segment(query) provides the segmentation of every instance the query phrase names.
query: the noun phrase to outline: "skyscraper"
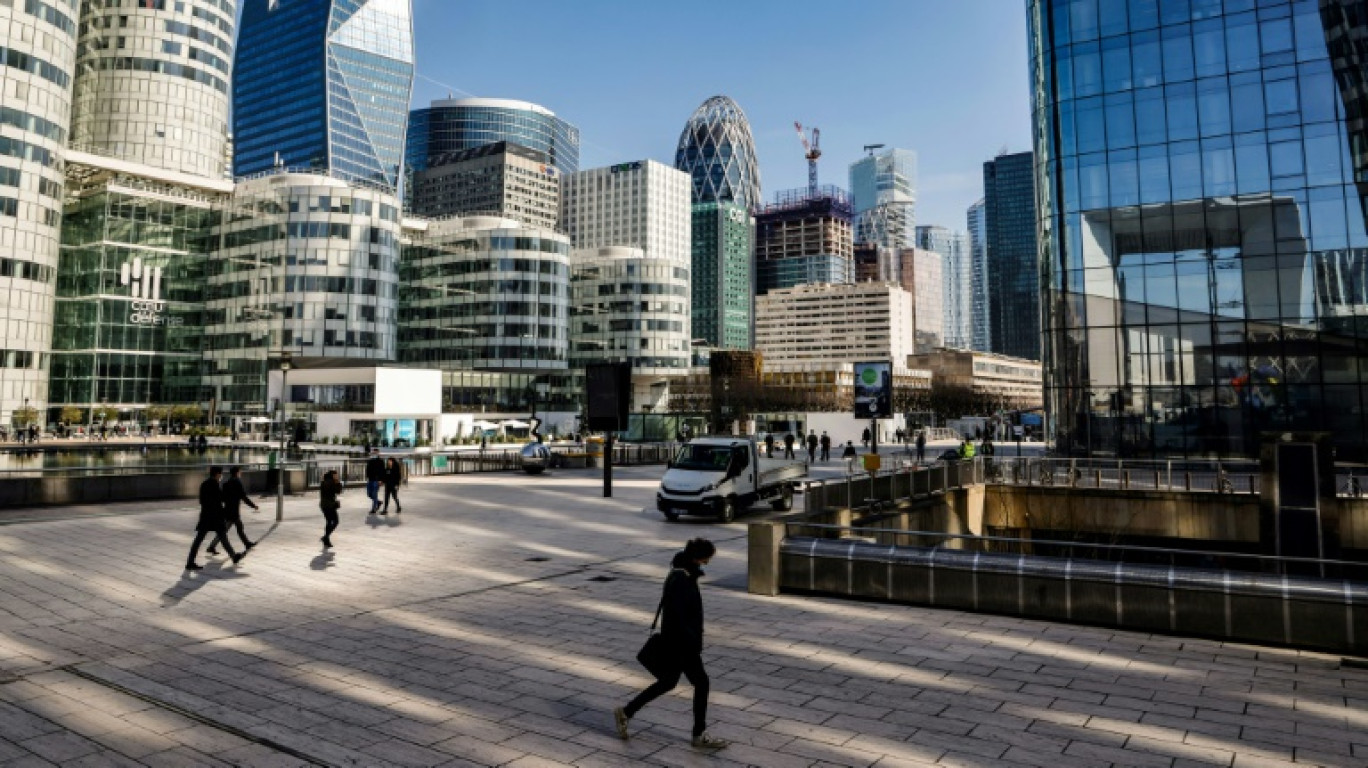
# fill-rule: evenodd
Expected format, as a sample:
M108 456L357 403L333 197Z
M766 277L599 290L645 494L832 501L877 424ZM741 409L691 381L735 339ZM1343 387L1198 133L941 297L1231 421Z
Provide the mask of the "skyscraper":
M984 164L984 213L987 249L986 256L989 277L991 340L993 352L1034 360L1040 359L1040 303L1037 261L1035 203L1032 152L1002 155Z
M708 346L732 349L751 349L753 345L754 323L754 287L752 254L754 245L755 221L746 207L726 202L703 202L692 205L692 297L691 308L694 338L706 340Z
M430 166L411 175L408 188L409 208L415 215L429 217L474 214L497 214L531 226L549 229L558 228L560 176L543 153L514 143L500 142L438 156Z
M971 252L967 235L938 226L918 226L916 230L916 247L940 254L942 258L943 345L947 347L968 349L972 341L972 273Z
M874 244L893 249L905 248L912 244L915 220L916 180L916 154L909 150L891 148L878 153L872 152L866 157L852 164L849 169L851 196L854 212L855 242Z
M756 275L757 293L804 284L853 282L855 273L850 200L844 191L834 186L822 186L814 196L806 187L777 193L774 203L761 210L756 217Z
M541 105L512 99L480 98L434 100L429 107L411 110L405 154L407 168L415 173L431 166L435 159L447 154L461 152L505 141L540 152L563 175L578 171L580 138L578 128Z
M1368 228L1358 181L1364 180L1363 41L1368 30L1363 0L1280 1L1208 3L1104 2L1089 14L1062 0L1031 0L1028 5L1032 93L1042 241L1046 391L1051 426L1059 449L1136 455L1215 454L1256 455L1261 431L1322 430L1331 432L1339 460L1364 461L1368 456L1368 372L1364 367Z
M391 190L398 190L414 68L411 0L312 0L308 2L282 2L278 0L246 0L242 15L236 69L233 118L236 174L251 175L277 166L326 170L343 179L374 183Z
M229 97L234 49L236 0L181 0L177 2L85 3L82 11L70 139L74 149L203 177L223 178L229 114Z
M0 71L18 68L22 72L4 77L0 97L0 224L0 268L8 292L0 312L6 335L0 343L0 426L15 427L15 411L27 407L41 413L47 397L48 355L52 343L54 294L59 251L64 159L76 58L78 0L52 0L47 3L0 3L0 47L8 53ZM20 414L22 423L31 413Z
M647 258L667 259L687 268L691 263L691 227L689 182L688 175L651 159L580 171L564 177L561 200L561 222L575 250L623 246L641 249Z
M690 174L692 181L692 203L723 202L733 203L751 211L758 208L762 201L760 174L752 134L744 112L731 98L719 95L707 99L690 117L680 136L676 153L675 167Z
M967 227L970 244L971 276L971 305L970 314L971 336L971 349L986 352L991 350L991 311L992 303L989 291L989 274L986 256L987 244L985 201L981 199L967 210Z

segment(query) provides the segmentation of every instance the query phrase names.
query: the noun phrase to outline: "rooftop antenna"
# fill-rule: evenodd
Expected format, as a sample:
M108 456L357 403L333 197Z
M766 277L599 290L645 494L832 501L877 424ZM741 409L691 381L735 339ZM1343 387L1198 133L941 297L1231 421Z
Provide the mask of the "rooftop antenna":
M875 150L883 148L887 145L880 143L878 144L870 144L864 145L863 150L867 152L869 156L873 156Z

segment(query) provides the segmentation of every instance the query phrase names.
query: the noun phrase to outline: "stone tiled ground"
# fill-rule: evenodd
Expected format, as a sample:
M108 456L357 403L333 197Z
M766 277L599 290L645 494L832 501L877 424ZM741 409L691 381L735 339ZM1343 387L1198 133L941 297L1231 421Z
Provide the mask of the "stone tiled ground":
M616 497L604 500L594 474L569 472L534 479L506 474L417 481L405 492L405 514L366 521L362 493L351 490L334 553L321 552L315 499L292 499L278 527L268 509L248 522L262 544L237 568L218 558L197 576L180 573L195 513L175 503L138 514L0 525L0 765L197 765L828 766L1368 766L1368 671L1341 667L1338 657L909 607L797 597L761 598L744 593L744 525L666 524L648 510L659 469L617 469ZM648 681L632 659L645 635L668 557L682 539L708 535L722 547L705 583L714 732L736 743L712 757L688 748L688 686L639 713L626 744L613 735L608 711Z

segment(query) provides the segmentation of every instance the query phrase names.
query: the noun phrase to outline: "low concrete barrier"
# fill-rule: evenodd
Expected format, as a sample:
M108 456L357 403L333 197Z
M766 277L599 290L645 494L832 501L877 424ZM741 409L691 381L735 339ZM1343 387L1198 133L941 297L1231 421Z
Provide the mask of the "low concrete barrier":
M199 486L207 476L207 471L197 471L83 476L15 477L0 479L0 508L12 508L113 503L146 500L197 499ZM241 473L248 493L257 494L269 489L268 470L251 470ZM302 492L305 488L306 471L301 468L285 470L286 493Z

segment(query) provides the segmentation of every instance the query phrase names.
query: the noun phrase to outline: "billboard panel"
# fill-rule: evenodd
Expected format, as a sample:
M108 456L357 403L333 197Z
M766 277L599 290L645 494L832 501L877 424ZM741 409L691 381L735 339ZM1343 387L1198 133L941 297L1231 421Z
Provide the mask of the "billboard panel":
M856 418L890 418L892 414L892 363L888 361L854 363L853 367L854 371L854 402Z

